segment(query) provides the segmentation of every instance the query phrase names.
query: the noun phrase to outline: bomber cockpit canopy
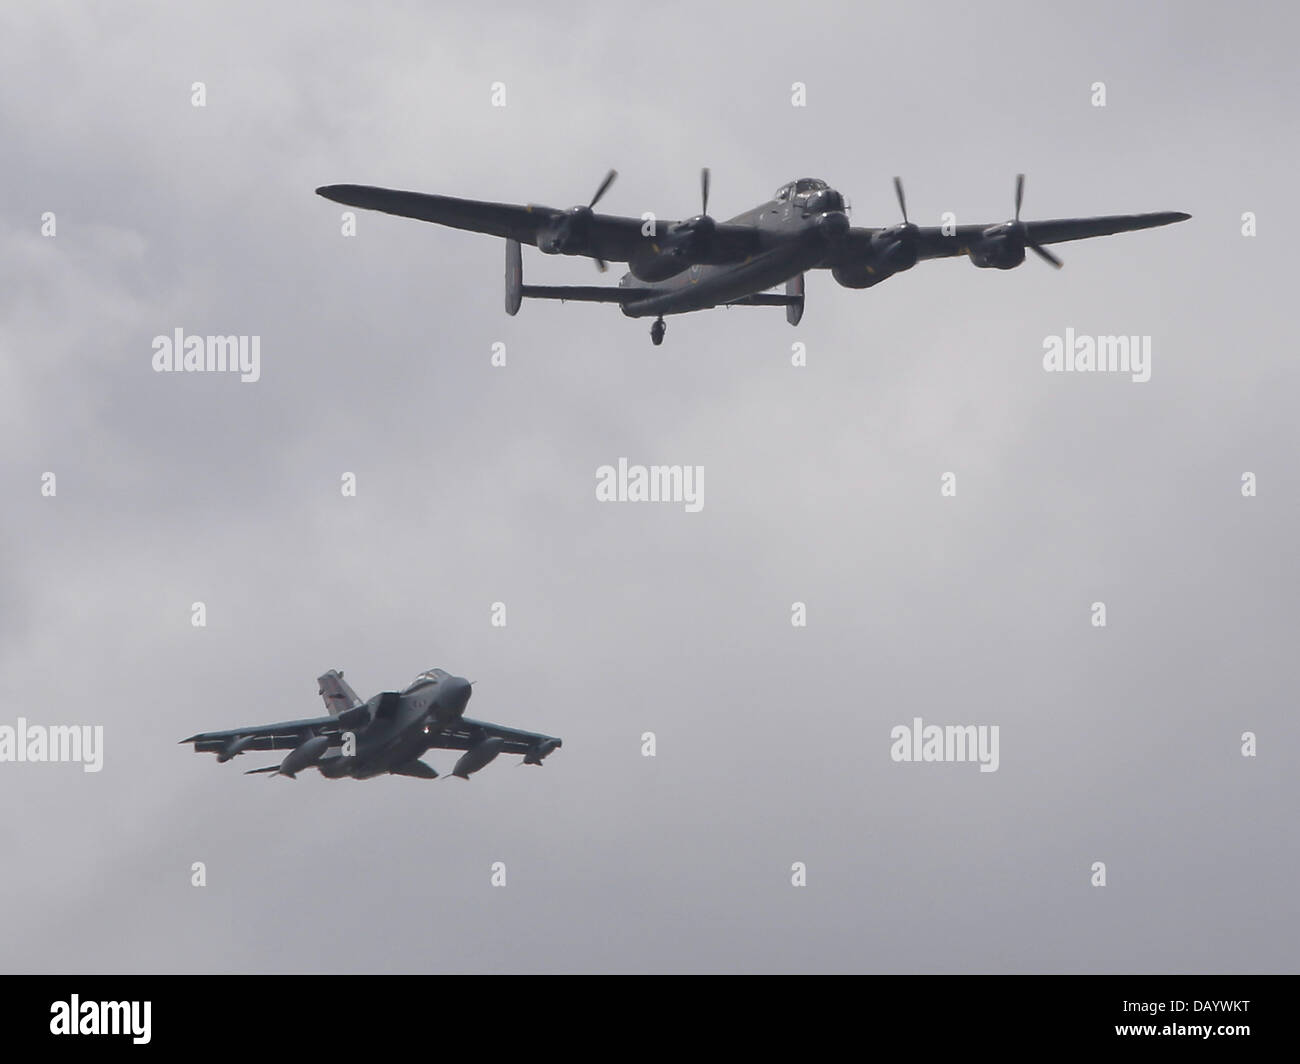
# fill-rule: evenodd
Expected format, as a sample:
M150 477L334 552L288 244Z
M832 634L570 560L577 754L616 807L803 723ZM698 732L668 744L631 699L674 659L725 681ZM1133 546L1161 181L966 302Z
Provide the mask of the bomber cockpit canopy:
M774 195L775 200L784 202L797 194L807 194L812 192L825 190L829 187L825 181L813 178L802 178L783 186Z
M405 689L404 694L426 685L435 684L449 676L447 672L440 668L431 668L419 674L411 684Z

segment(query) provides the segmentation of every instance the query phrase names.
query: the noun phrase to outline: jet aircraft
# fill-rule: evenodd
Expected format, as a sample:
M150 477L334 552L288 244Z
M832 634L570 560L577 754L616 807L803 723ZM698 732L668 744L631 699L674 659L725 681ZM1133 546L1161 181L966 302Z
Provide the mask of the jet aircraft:
M893 179L902 221L886 227L851 227L845 198L821 179L803 178L784 184L769 201L724 222L708 215L710 176L707 167L701 174L702 213L679 222L599 214L594 209L618 175L611 169L588 204L565 209L496 203L350 184L322 186L316 193L335 202L501 237L506 241L505 308L516 315L524 298L617 303L628 317L653 317L652 343L663 343L666 316L725 306L784 306L789 323L796 326L803 315L805 271L826 268L840 285L855 289L869 288L923 260L966 255L979 268L1010 269L1022 264L1028 249L1057 269L1063 264L1045 245L1166 225L1189 218L1188 213L1168 212L1035 221L1020 220L1025 175L1016 175L1013 219L1001 222L940 227L920 227L909 221L901 180ZM603 272L607 261L627 262L629 269L617 286L540 286L523 284L521 244L535 245L543 253L591 257ZM768 290L784 284L784 292Z
M439 774L420 758L431 748L463 751L451 774L464 780L503 753L522 755L522 764L537 765L563 743L559 738L513 729L464 717L464 712L472 691L471 683L438 667L421 672L402 692L382 692L363 703L336 669L317 678L328 716L222 731L200 733L180 741L194 744L195 752L214 752L221 764L247 751L291 750L281 763L252 770L245 774L268 773L293 779L301 771L315 766L326 778L367 779L384 773L433 779Z

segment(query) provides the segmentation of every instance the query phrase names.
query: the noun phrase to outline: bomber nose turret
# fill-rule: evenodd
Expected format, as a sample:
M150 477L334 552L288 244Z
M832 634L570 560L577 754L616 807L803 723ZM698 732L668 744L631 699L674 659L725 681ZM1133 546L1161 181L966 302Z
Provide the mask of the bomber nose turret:
M841 194L833 189L827 188L815 194L810 201L810 209L812 213L841 212L845 210L844 200Z
M827 240L833 242L843 238L850 228L849 218L841 211L831 211L821 215L817 220L817 231Z

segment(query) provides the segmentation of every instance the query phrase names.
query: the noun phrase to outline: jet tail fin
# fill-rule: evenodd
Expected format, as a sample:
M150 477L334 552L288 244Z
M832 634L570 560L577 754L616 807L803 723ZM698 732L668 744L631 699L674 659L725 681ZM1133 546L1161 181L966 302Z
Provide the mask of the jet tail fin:
M332 717L337 717L343 712L360 704L360 700L353 689L344 681L342 671L331 669L318 678L319 693L323 699L328 712Z

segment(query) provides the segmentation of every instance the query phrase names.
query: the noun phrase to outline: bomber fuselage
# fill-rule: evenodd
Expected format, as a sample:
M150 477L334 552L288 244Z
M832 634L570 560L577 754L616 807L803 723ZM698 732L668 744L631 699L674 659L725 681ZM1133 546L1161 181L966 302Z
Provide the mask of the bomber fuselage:
M780 284L821 263L850 227L842 195L819 180L806 178L784 185L771 200L722 224L757 227L761 249L764 235L771 235L770 247L739 262L716 265L690 264L688 255L699 217L666 229L662 241L653 241L629 264L630 270L620 279L620 287L648 291L647 297L622 303L623 314L632 317L662 316L712 308ZM697 236L702 242L711 239L712 228L706 226Z

